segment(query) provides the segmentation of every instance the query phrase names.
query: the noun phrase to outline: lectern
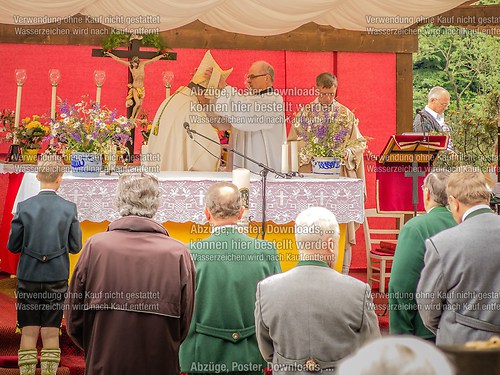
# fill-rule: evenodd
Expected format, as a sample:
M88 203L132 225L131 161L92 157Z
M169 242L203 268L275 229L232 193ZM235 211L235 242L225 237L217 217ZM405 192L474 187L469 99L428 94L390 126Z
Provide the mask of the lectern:
M449 135L431 135L419 133L409 133L400 135L391 135L378 161L376 170L377 208L378 212L400 212L417 214L417 211L424 211L419 186L426 174L430 172L432 164L440 152L447 149L449 142Z

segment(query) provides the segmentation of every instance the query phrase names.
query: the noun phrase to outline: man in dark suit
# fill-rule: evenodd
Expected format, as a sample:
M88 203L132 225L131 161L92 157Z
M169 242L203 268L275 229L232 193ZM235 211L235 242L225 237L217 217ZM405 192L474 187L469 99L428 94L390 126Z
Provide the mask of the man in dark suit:
M22 330L18 362L21 374L34 374L37 361L37 352L36 345L40 333L44 344L41 353L41 363L42 373L55 375L60 358L59 333L63 312L63 304L68 285L69 269L69 253L76 254L82 249L82 233L79 224L76 205L60 197L56 193L62 181L64 165L58 160L50 159L39 163L37 178L42 186L39 194L19 203L11 225L11 230L7 247L12 253L21 253L17 271L18 283L18 325Z
M188 335L180 350L180 360L181 372L190 373L263 373L266 364L259 351L256 339L254 317L256 283L270 275L281 272L278 256L275 246L272 242L254 239L242 233L237 224L245 209L241 206L240 194L236 185L226 182L221 182L213 185L207 190L205 214L207 219L213 227L212 235L205 240L191 243L190 247L196 267L196 302L193 317Z
M424 132L426 133L430 131L441 132L449 132L450 130L449 126L445 123L444 113L450 104L450 95L448 91L442 87L436 86L431 89L428 95L428 102L424 109L418 111L413 123L413 132Z
M451 228L456 225L451 213L446 207L448 203L446 188L449 172L432 172L426 177L422 186L424 203L426 214L417 216L406 223L399 234L397 246L391 272L389 287L390 324L390 334L398 334L415 335L431 341L435 341L435 335L425 327L420 317L416 303L415 296L417 286L424 263L425 240L445 229Z
M487 340L500 332L499 298L500 284L500 217L489 208L490 191L486 184L483 173L470 171L474 168L469 166L451 174L448 180L447 189L449 206L455 220L459 225L441 232L426 241L425 263L417 289L417 301L422 319L426 327L436 334L436 344L461 344L473 340Z

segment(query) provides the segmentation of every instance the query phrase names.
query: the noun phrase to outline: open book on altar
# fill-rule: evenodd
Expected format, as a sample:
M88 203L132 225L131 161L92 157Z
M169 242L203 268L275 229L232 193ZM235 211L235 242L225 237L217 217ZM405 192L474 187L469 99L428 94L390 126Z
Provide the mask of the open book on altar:
M432 162L439 152L447 149L449 142L449 135L445 134L436 135L432 135L420 133L406 133L399 135L392 135L384 148L384 150L380 157L380 163L411 163L415 161L418 163L425 163Z

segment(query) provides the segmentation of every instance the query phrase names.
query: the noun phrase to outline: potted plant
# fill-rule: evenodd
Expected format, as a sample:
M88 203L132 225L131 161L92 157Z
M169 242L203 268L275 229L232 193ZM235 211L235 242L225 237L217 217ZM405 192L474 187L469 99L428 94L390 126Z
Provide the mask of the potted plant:
M7 142L13 142L20 147L23 162L30 163L36 163L38 153L42 146L43 141L50 131L50 127L47 125L42 123L42 117L35 115L31 117L27 117L22 120L18 127L15 128L14 111L4 110L0 114L0 130L3 134L0 141Z
M353 128L359 122L354 115L343 106L335 106L332 110L318 103L311 103L302 108L293 119L292 124L295 128L300 146L299 158L301 165L312 164L313 173L324 175L331 177L338 177L348 149L361 146L364 148L367 139L361 137L350 141L350 135Z
M78 176L98 176L102 165L102 155L110 146L116 146L118 151L122 155L128 151L125 144L131 140L131 130L134 125L124 116L118 116L116 110L111 110L100 104L86 101L84 97L79 103L71 105L66 101L61 101L59 117L52 124L52 137L66 156L70 153L71 164L74 174Z

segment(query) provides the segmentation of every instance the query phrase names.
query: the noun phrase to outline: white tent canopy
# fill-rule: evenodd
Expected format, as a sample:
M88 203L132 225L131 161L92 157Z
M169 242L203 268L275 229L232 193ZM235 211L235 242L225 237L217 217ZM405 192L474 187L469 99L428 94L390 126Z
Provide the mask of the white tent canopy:
M0 23L22 26L58 22L71 24L71 19L64 19L78 13L92 17L92 21L121 29L148 29L169 30L183 26L197 19L206 24L225 31L257 36L281 34L295 29L304 24L311 22L340 29L363 31L371 28L378 29L400 29L426 18L436 15L454 8L465 1L463 0L273 0L137 0L18 0L0 2Z

